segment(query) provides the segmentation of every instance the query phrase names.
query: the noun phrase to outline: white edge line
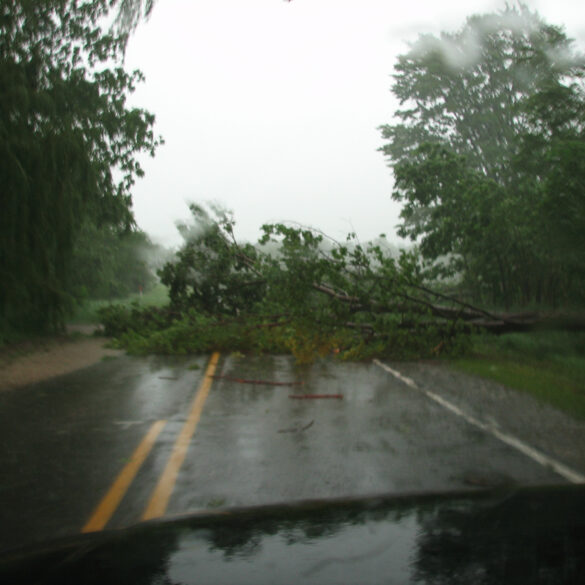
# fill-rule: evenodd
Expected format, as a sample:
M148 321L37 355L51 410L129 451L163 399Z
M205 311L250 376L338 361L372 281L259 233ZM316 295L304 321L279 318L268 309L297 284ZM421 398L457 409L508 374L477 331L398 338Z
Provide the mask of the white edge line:
M375 358L372 362L406 384L410 387L418 390L448 410L464 419L471 424L491 434L501 441L514 448L541 465L552 469L558 474L573 483L580 484L585 482L585 476L577 472L524 443L518 439L499 430L492 424L485 423L466 413L456 406L433 392L419 388L414 381L388 366Z

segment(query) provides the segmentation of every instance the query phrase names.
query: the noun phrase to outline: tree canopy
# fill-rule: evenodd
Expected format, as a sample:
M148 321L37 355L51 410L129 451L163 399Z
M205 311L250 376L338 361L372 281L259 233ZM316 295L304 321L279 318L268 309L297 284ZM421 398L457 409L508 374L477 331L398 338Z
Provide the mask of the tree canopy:
M579 250L585 228L583 209L585 178L583 167L585 92L584 87L585 61L561 28L546 23L522 4L496 14L474 15L458 32L421 36L397 62L392 90L401 103L394 123L380 127L385 143L382 149L396 177L393 198L403 204L399 233L419 242L422 255L434 264L435 274L458 275L475 298L498 304L558 303L570 299L583 301L580 284L585 274L585 260Z
M98 226L107 225L120 231L131 230L134 223L131 207L131 187L142 171L135 155L140 152L153 154L160 141L153 133L154 116L144 110L127 106L127 97L142 78L140 72L127 73L121 65L126 36L107 29L104 24L117 3L106 0L49 0L41 2L6 0L0 7L0 181L2 187L2 212L0 216L0 326L36 329L60 328L69 297L70 266L74 242L82 223L89 221Z

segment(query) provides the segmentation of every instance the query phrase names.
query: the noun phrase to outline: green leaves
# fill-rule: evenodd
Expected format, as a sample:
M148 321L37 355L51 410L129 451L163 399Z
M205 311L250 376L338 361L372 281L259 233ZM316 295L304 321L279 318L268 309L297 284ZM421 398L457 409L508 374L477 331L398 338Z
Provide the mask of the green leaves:
M134 156L143 150L152 154L161 141L152 132L154 117L144 110L126 108L126 97L141 79L140 72L127 73L119 66L126 36L107 33L103 28L104 19L116 3L105 0L51 0L40 2L8 0L0 6L0 153L5 164L0 167L0 179L3 191L0 225L0 278L4 284L0 293L0 328L48 329L61 327L70 296L70 277L72 250L82 223L87 222L124 231L133 225L130 188L142 171Z
M262 296L263 278L258 276L254 269L255 251L251 246L239 247L233 238L233 220L229 214L218 210L219 220L214 220L205 209L193 203L190 207L196 223L191 227L184 225L179 228L185 242L175 261L167 263L159 273L162 282L169 287L169 293L172 307L180 312L194 307L197 311L235 315L245 308L251 306Z
M568 291L569 258L557 253L561 238L551 238L583 193L577 143L582 143L585 105L584 85L585 60L576 52L562 30L545 23L523 5L494 14L474 15L458 32L422 36L397 62L393 91L402 104L396 113L397 123L380 127L386 142L382 148L396 177L393 198L403 204L399 234L419 242L421 253L432 266L428 274L458 277L460 286L481 301L503 305L537 303L557 304ZM576 232L583 233L585 227L578 212L570 217ZM578 245L579 237L571 236L572 245ZM562 201L562 193L573 193Z
M271 223L262 227L264 234L256 246L238 243L234 236L234 220L230 214L219 209L209 211L201 206L191 205L194 224L179 226L185 242L174 258L159 272L162 282L169 287L170 304L165 322L151 321L149 314L135 313L129 320L113 311L103 316L107 327L123 322L124 330L119 332L120 343L132 351L169 353L217 350L292 352L301 363L329 354L346 359L357 359L386 354L401 356L430 355L435 347L447 352L457 346L461 331L449 322L458 315L443 307L434 315L433 297L423 286L418 254L402 252L397 259L383 242L361 244L352 233L342 245L315 230Z

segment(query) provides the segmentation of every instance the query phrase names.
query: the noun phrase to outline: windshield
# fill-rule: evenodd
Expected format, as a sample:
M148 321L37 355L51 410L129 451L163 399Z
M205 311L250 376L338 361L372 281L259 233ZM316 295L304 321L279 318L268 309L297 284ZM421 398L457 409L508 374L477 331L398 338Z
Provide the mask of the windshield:
M11 0L0 7L0 135L3 211L0 221L0 432L4 465L0 549L6 554L59 539L99 533L186 515L205 515L317 501L317 506L380 497L470 495L585 484L585 85L585 13L574 2L423 2L279 0L29 2ZM432 537L431 510L420 523L411 509L381 515L396 520L404 532L384 532L385 543L403 538L422 551ZM250 534L234 550L260 554ZM432 578L404 569L405 582Z

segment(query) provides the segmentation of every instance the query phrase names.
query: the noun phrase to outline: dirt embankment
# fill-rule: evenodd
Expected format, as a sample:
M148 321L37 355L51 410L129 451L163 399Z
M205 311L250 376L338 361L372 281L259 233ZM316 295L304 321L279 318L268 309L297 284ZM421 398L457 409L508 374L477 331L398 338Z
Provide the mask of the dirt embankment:
M93 364L108 356L117 356L124 352L105 348L106 338L101 337L68 336L25 342L0 351L0 391L15 388L74 371ZM69 333L77 332L86 334L91 333L91 327L78 327L70 328Z

